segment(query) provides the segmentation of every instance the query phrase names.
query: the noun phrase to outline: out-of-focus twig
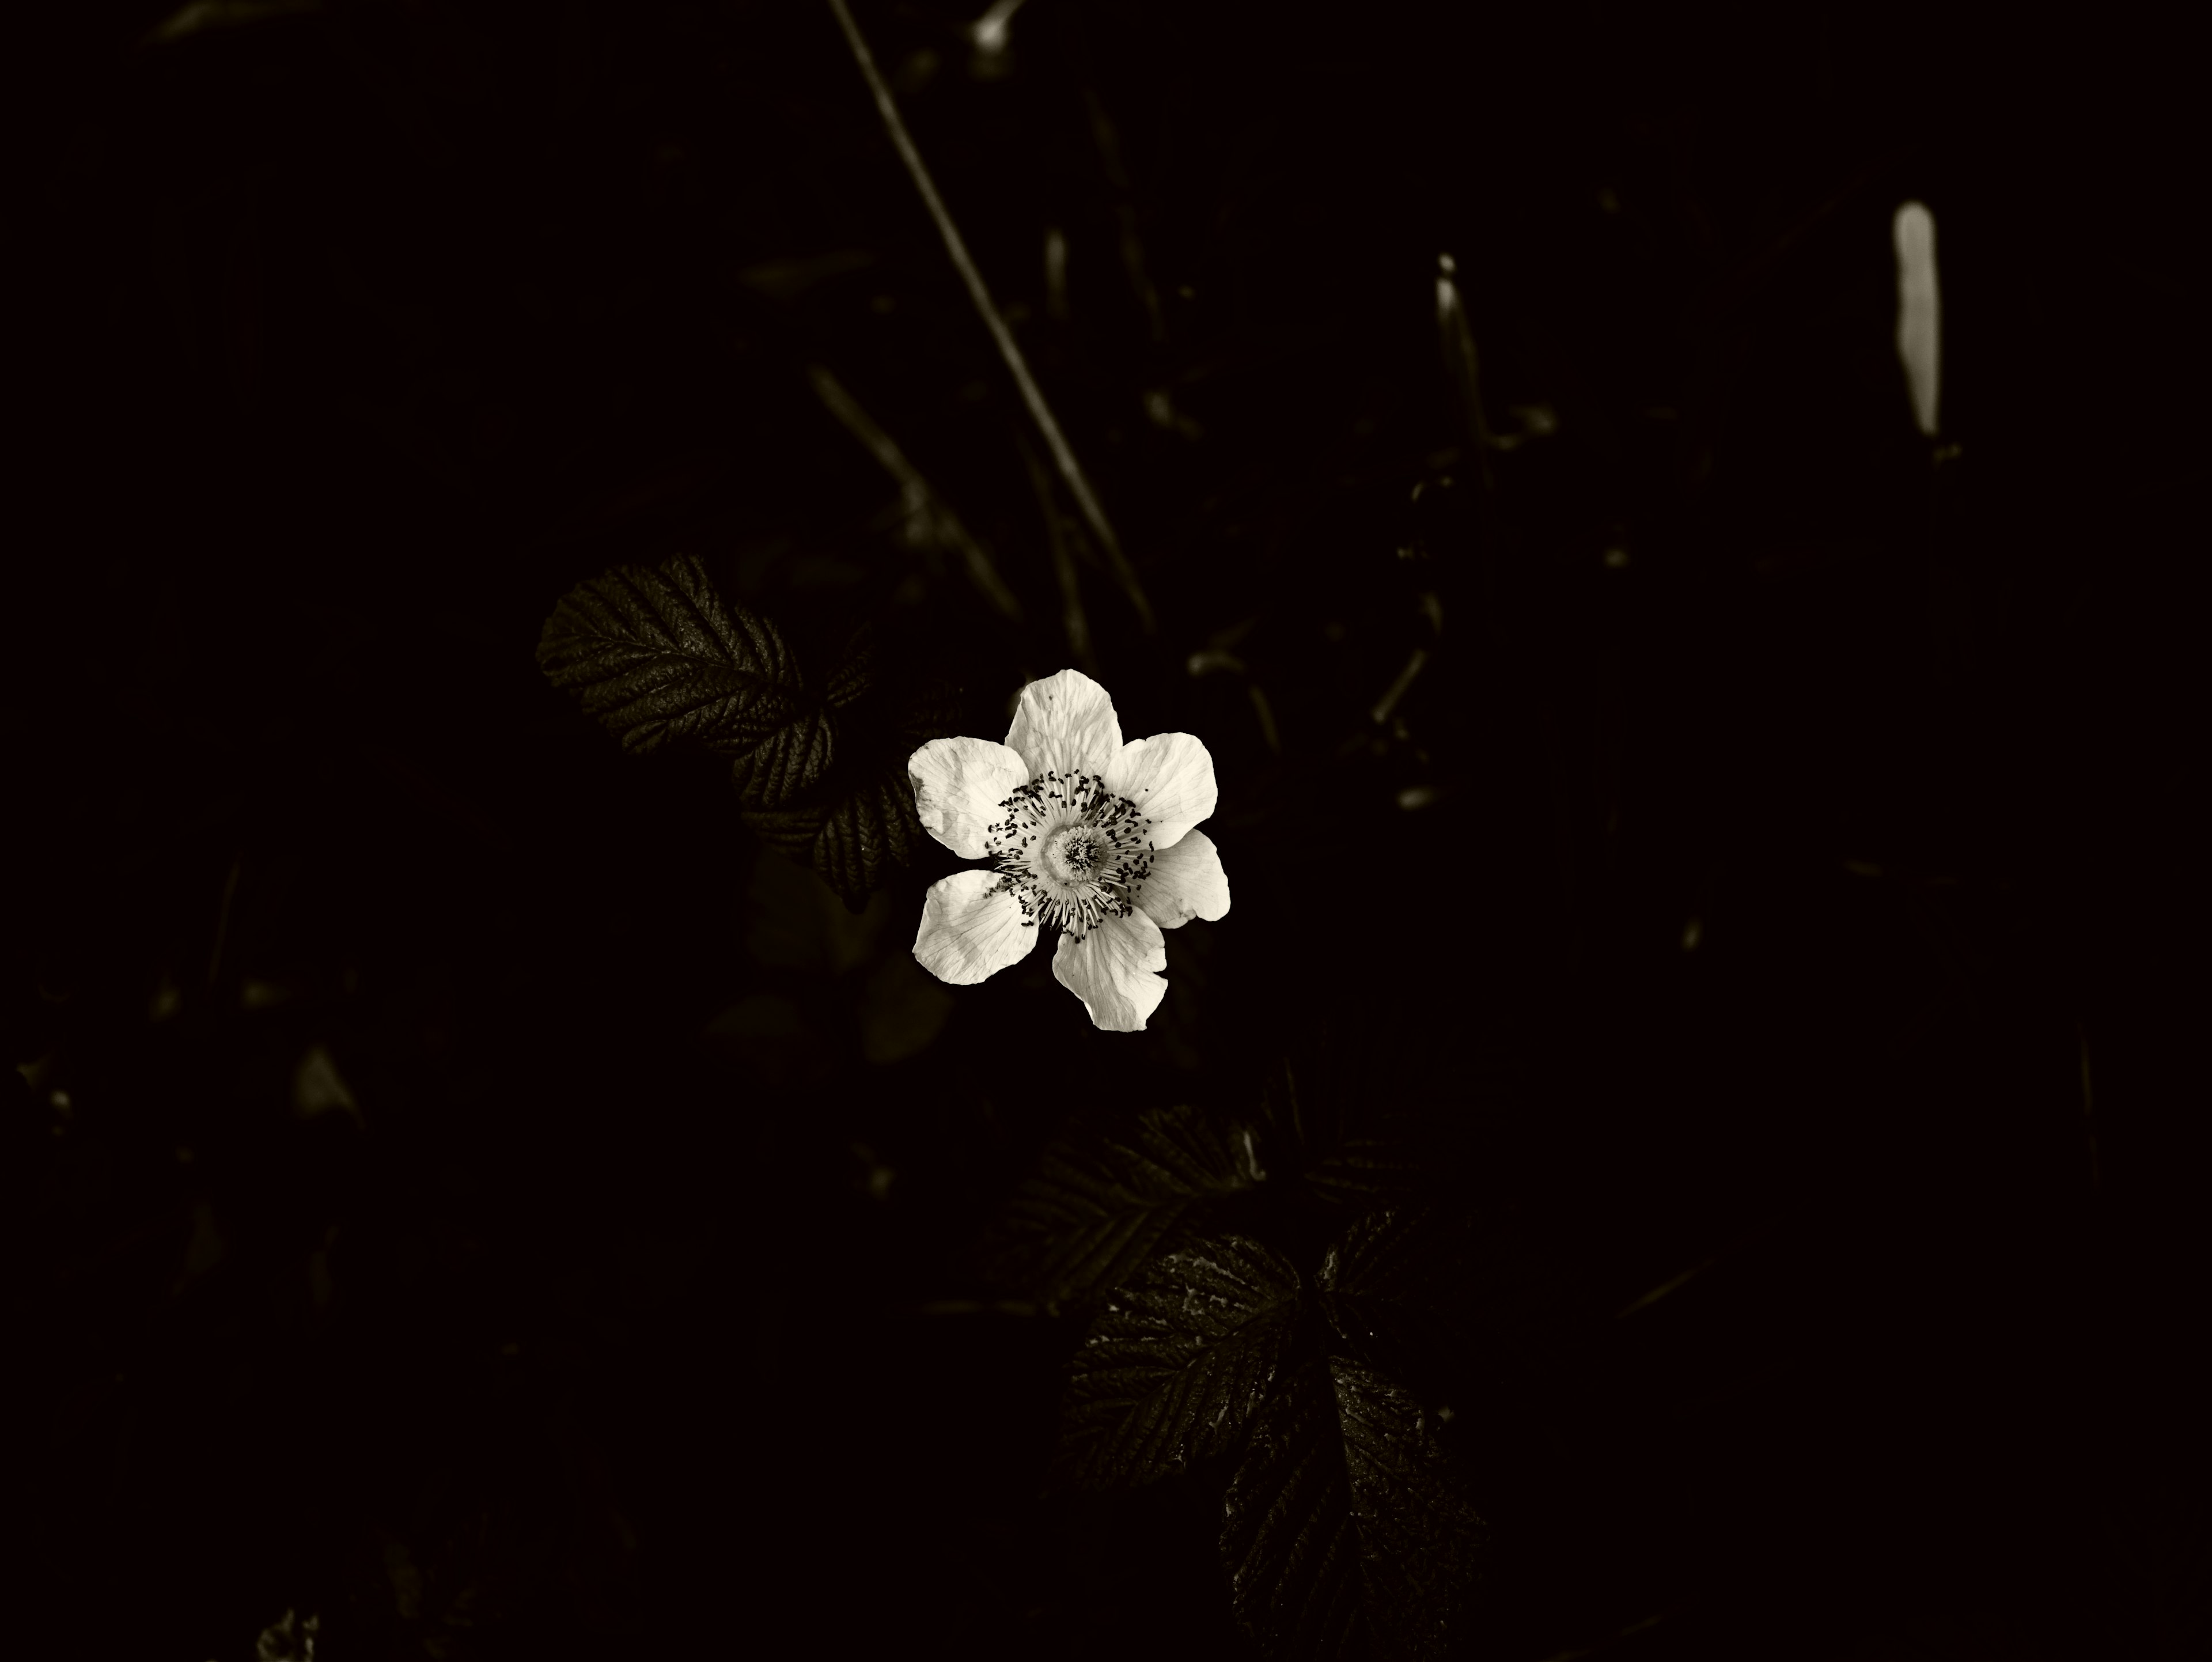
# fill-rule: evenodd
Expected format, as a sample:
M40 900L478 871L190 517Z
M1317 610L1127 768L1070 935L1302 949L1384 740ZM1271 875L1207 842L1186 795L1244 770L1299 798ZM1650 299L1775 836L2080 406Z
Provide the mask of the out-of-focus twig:
M1426 648L1413 648L1406 665L1370 712L1371 719L1378 727L1387 721L1431 656Z
M1625 1318L1660 1301L1698 1275L1767 1235L1776 1226L1775 1221L1768 1220L1753 1227L1747 1233L1648 1290L1615 1312L1615 1319Z
M1910 136L1854 174L1850 180L1804 212L1741 262L1717 274L1695 304L1687 324L1692 334L1710 339L1719 332L1729 317L1763 288L1797 251L1807 246L1821 226L1863 191L1914 157L1925 140Z
M1017 432L1016 440L1044 519L1048 550L1061 595L1063 624L1071 654L1078 667L1095 676L1098 669L1091 643L1087 619L1081 600L1078 570L1060 506L1053 493L1050 478L1027 441Z
M1085 87L1083 94L1095 142L1114 198L1119 230L1120 251L1126 274L1145 314L1150 338L1155 349L1164 347L1167 338L1166 320L1157 289L1152 279L1140 237L1133 189L1121 162L1118 135L1094 88ZM1173 390L1169 385L1149 387L1145 396L1146 414L1157 427L1190 440L1201 436L1202 429L1176 406Z
M1127 273L1146 315L1151 338L1156 345L1165 341L1164 319L1158 295L1148 271L1139 233L1132 189L1121 161L1117 134L1094 89L1085 87L1083 94L1092 131L1109 185L1115 193L1121 257Z
M1281 740L1270 703L1258 681L1253 678L1246 663L1233 653L1218 646L1190 654L1187 661L1188 673L1194 678L1220 671L1232 672L1244 679L1248 696L1254 708L1263 742L1272 756L1282 755Z
M1068 315L1066 276L1066 240L1064 234L1056 225L1047 229L1044 253L1047 314L1055 320L1065 321Z
M1483 407L1475 344L1456 279L1456 264L1453 256L1445 252L1438 256L1436 290L1437 314L1443 354L1468 421L1470 446L1486 491L1496 486L1489 454L1495 443Z
M1895 211L1893 231L1898 271L1899 301L1895 344L1907 380L1916 423L1923 436L1933 440L1939 435L1941 323L1941 303L1936 259L1934 217L1924 204L1910 200Z
M242 855L234 855L228 871L220 903L206 975L206 988L210 995L214 993L218 984L242 866Z
M965 31L976 53L994 57L1002 56L1006 49L1009 24L1025 0L994 0L994 3Z
M844 0L828 0L874 99L888 133L936 226L981 317L993 338L1085 523L1131 600L1146 634L1157 632L1156 618L1137 578L1085 474L942 201Z
M1543 1659L1543 1662L1579 1662L1583 1659L1596 1655L1628 1638L1657 1626L1666 1620L1668 1612L1650 1616L1616 1629L1612 1635L1600 1638L1594 1645L1555 1653Z
M808 374L823 405L871 452L900 486L908 516L927 514L934 539L959 551L970 581L997 611L1014 623L1022 620L1018 601L1001 579L988 553L922 474L907 459L893 440L866 412L824 367L809 364Z

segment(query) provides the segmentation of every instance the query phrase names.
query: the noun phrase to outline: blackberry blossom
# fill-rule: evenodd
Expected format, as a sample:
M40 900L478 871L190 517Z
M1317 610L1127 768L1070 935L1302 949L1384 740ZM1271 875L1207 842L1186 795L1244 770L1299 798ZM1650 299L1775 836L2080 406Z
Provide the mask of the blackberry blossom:
M1043 922L1061 931L1053 962L1055 978L1082 998L1096 1026L1109 1031L1140 1031L1165 994L1163 928L1226 915L1230 892L1215 844L1194 826L1213 813L1217 794L1210 755L1192 734L1171 734L1124 743L1106 690L1071 668L1024 687L1006 744L970 738L933 740L908 761L921 824L938 840L967 858L988 857L993 868L962 871L931 886L914 947L917 960L944 981L971 985L1027 956Z

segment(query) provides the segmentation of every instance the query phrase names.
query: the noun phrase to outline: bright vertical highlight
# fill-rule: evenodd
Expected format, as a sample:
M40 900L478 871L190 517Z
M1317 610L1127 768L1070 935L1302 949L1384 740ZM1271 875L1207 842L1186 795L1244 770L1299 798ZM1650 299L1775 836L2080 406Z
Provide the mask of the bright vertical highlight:
M1905 374L1917 423L1924 437L1937 435L1940 388L1940 300L1935 256L1935 228L1932 212L1921 202L1909 201L1897 210L1893 222L1893 240L1898 267L1899 300L1896 345Z

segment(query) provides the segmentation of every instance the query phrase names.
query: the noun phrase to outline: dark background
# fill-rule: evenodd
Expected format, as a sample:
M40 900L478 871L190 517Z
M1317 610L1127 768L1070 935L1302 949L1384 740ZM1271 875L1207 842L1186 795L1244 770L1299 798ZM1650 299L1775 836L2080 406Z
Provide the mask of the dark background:
M61 8L15 64L27 175L13 204L21 474L8 585L9 1181L20 1563L75 1654L240 1662L284 1610L318 1614L320 1656L1237 1654L1200 1477L1104 1499L1036 1500L1072 1324L1001 1311L968 1249L1072 1111L1120 1101L1247 1108L1284 1056L1468 1134L1450 1181L1512 1221L1545 1300L1542 1354L1456 1434L1499 1549L1473 1655L2046 1659L2200 1654L2212 1575L2203 1417L2203 858L2193 837L2203 660L2185 579L2202 554L2200 272L2181 45L2123 14L1970 27L1917 9L1285 8L1031 0L994 76L942 7L863 5L859 18L1158 610L1153 635L1095 561L1080 599L1126 735L1194 731L1215 755L1232 912L1170 935L1170 995L1144 1036L1099 1034L1036 957L977 989L941 989L907 955L938 849L856 915L750 836L711 758L626 756L535 668L541 622L580 580L684 549L806 640L865 615L959 670L969 733L1000 737L1014 689L1072 661L1014 396L823 6L349 2L212 10L160 41L162 7ZM993 613L945 554L896 534L891 480L812 396L805 366L826 364L989 547L1024 619ZM1917 196L1938 219L1947 459L1916 435L1894 353L1891 212ZM1499 449L1486 492L1437 344L1437 252L1457 259ZM1066 316L1044 292L1044 228L1067 239ZM1126 210L1160 308L1157 331L1119 253ZM1367 713L1418 646L1431 654L1389 721ZM1119 185L1085 109L1087 88L1118 133Z

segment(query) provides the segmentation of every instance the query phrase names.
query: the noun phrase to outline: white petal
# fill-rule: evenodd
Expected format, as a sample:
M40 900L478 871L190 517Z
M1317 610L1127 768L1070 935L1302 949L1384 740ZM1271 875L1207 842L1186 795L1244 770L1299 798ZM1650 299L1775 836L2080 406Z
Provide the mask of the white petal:
M1176 928L1194 916L1212 921L1224 916L1230 906L1230 889L1217 848L1202 831L1193 829L1169 849L1154 854L1148 875L1134 898L1136 905L1163 928Z
M1052 964L1056 980L1083 999L1096 1026L1105 1031L1140 1032L1165 995L1166 983L1162 974L1166 964L1164 940L1157 924L1140 911L1133 916L1105 918L1078 943L1072 934L1062 934Z
M1053 770L1064 778L1073 773L1102 774L1122 747L1119 724L1109 697L1102 685L1072 667L1024 686L1006 742L1028 764L1027 779L1036 779Z
M1019 903L1012 892L996 892L999 875L988 870L973 869L957 873L930 886L913 950L918 962L939 979L955 984L974 984L1024 959L1034 947L1038 930L1024 925Z
M965 858L978 858L985 855L985 828L1005 817L1000 805L1030 776L1019 754L1006 746L977 738L960 737L933 740L914 752L908 764L920 823L932 837Z
M1130 799L1153 822L1151 837L1156 849L1165 849L1176 844L1191 827L1213 815L1218 794L1212 760L1203 743L1192 734L1174 733L1128 742L1104 770L1106 787L1115 794Z

